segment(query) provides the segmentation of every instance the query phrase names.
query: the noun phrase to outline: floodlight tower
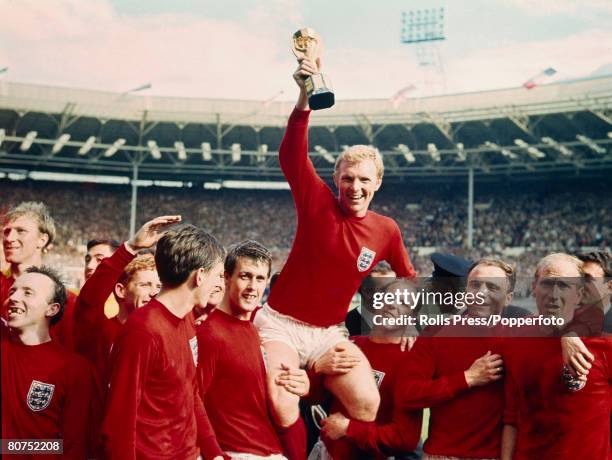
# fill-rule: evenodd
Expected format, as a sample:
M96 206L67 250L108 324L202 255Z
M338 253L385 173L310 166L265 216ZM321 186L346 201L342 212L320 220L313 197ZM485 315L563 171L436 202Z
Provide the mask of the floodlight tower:
M417 59L419 64L423 70L424 88L428 88L428 93L433 93L437 90L436 86L440 84L442 92L445 91L446 84L443 64L439 49L438 42L446 39L444 30L445 22L445 11L443 7L434 8L416 9L402 12L401 27L401 40L403 44L414 45Z

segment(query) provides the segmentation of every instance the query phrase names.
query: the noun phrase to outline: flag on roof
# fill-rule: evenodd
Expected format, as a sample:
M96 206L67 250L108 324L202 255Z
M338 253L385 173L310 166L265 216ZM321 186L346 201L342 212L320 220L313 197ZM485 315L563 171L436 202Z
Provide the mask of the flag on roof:
M416 89L416 87L415 86L411 84L401 89L390 98L390 101L394 108L397 108L407 97L408 93L409 93Z
M541 72L534 76L530 78L525 82L523 84L524 87L529 90L534 88L545 81L549 77L553 76L557 73L556 69L552 68L553 67L548 67Z

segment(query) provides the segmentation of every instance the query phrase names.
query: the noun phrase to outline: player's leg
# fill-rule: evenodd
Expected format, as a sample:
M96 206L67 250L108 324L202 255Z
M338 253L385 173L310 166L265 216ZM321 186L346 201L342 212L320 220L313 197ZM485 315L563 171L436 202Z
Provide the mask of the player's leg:
M269 340L262 345L266 354L267 370L267 390L271 409L271 413L283 451L288 460L305 460L307 455L307 438L306 427L300 415L299 402L299 397L286 390L275 382L276 378L282 370L282 365L298 368L300 364L298 353L287 343L277 340Z
M371 367L367 359L360 349L350 341L340 342L352 354L361 356L361 361L353 368L348 373L339 375L326 375L324 379L325 385L328 390L333 393L335 397L339 399L348 412L350 418L365 421L374 421L380 402L380 395L374 379Z
M266 341L263 345L266 357L268 398L270 402L274 421L277 426L284 428L288 427L295 423L299 416L299 397L289 392L275 382L277 377L282 371L282 364L293 367L300 367L298 353L283 341Z

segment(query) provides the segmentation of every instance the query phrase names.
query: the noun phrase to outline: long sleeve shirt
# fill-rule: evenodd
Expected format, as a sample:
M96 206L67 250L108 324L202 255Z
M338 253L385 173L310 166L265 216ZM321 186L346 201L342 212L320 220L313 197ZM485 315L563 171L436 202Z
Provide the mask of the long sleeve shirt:
M93 381L90 366L83 358L52 341L37 345L24 345L14 337L9 337L7 328L2 325L2 439L63 439L63 454L61 458L79 460L87 458L88 447L89 403L92 396ZM48 455L35 454L17 457L7 455L6 458L46 459Z
M424 445L424 451L431 455L486 458L497 458L500 454L500 447L504 401L503 383L499 381L482 386L469 388L464 373L475 360L486 354L489 349L493 353L499 352L499 339L492 337L419 337L408 356L396 394L396 404L408 409L430 407L429 435Z
M333 458L347 458L351 457L384 459L390 456L410 452L415 449L420 439L422 419L422 409L406 410L395 403L395 390L400 381L404 364L409 352L402 352L398 344L386 344L373 342L369 337L353 337L353 341L361 349L371 365L381 398L381 402L374 422L350 421L346 437L359 451L347 451L345 443L331 440L324 438L325 444ZM346 413L344 408L338 400L334 400L329 413L340 411Z
M398 277L414 278L416 273L409 259L398 225L390 218L368 211L364 217L351 216L342 211L334 194L318 175L307 153L308 147L307 135L309 111L295 110L290 116L286 132L279 150L280 165L286 178L290 185L297 213L297 226L296 235L287 261L270 294L268 301L270 306L281 313L315 326L328 327L344 321L351 299L364 278L379 261L384 259L390 263Z
M108 298L112 293L116 284L128 263L132 261L135 256L125 249L125 245L121 245L110 257L104 259L84 285L78 296L74 316L73 337L74 335L75 350L92 362L104 382L108 379L107 368L111 350L122 324L115 318L111 319L107 318L104 312L105 304Z
M111 376L106 416L103 427L103 433L107 454L113 459L196 459L199 454L199 428L203 414L203 406L198 394L195 370L197 359L197 342L192 314L182 318L176 316L154 298L150 303L132 313L118 335L111 353Z
M562 378L563 364L560 337L512 337L504 340L502 352L507 373L505 385L506 397L506 406L504 414L504 423L518 427L514 459L525 460L533 458L567 460L578 458L591 459L612 459L610 440L610 419L612 403L612 337L584 338L584 343L595 357L584 388L574 392L567 388Z
M203 442L203 454L206 459L221 455L225 452L234 452L265 456L282 453L282 449L270 417L267 395L266 372L263 360L258 333L252 323L235 318L219 310L214 310L203 324L199 326L197 331L199 355L197 371L199 391L204 403L210 426Z

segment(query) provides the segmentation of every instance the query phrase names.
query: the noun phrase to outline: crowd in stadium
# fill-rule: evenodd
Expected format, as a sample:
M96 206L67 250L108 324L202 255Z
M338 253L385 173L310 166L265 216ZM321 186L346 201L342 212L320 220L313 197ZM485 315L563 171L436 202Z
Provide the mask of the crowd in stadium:
M432 247L457 254L473 260L484 255L501 255L507 247L526 247L521 256L509 256L520 268L519 279L531 277L536 261L545 253L556 250L576 252L582 247L609 247L612 243L612 194L574 190L561 193L531 192L514 195L508 193L488 191L476 199L474 230L474 249L466 250L467 200L454 192L440 193L433 197L425 191L416 194L393 190L380 191L372 205L373 210L392 217L397 221L408 249L419 247ZM246 239L256 239L274 251L274 270L280 269L285 260L295 233L295 210L289 192L228 190L211 191L154 187L139 189L137 222L142 223L158 214L180 213L186 221L204 227L219 237L224 245ZM26 200L44 200L58 219L58 239L51 254L60 259L63 266L78 266L83 256L85 244L92 236L103 235L120 240L129 233L130 189L124 186L0 180L0 193L3 197L2 207L6 208ZM413 251L413 261L420 274L429 274L433 268L429 259ZM73 279L72 285L80 285L82 279ZM243 218L246 210L250 210L248 220Z

